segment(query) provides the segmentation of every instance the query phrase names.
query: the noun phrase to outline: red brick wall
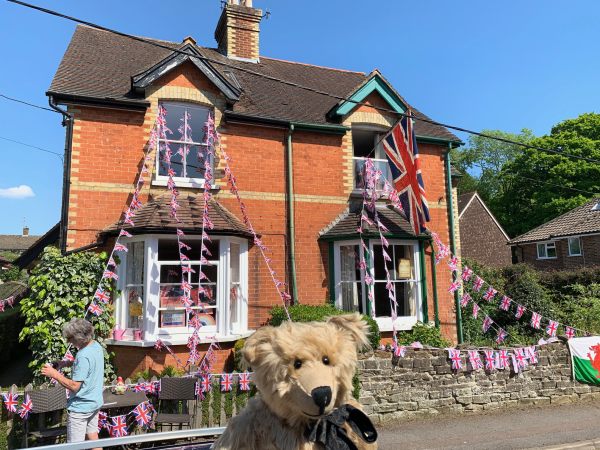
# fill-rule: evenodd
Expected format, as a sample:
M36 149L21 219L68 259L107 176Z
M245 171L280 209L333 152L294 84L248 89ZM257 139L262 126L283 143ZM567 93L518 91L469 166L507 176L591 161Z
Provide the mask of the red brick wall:
M557 255L557 259L537 259L537 248L536 244L525 244L517 247L517 253L518 261L529 264L540 270L551 270L574 269L585 267L600 266L600 235L582 236L581 239L582 256L568 256L568 239L562 239L555 241Z

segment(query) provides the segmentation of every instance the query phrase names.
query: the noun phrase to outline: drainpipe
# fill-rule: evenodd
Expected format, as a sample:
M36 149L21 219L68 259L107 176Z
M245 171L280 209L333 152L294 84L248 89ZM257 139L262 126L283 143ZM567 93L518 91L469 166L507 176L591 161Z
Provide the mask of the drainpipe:
M65 255L67 246L68 215L69 203L70 180L71 162L73 127L73 114L70 113L58 107L54 101L54 97L49 95L49 107L63 115L62 126L66 127L63 172L62 202L61 209L59 246L62 254Z
M290 281L292 293L292 301L295 305L299 303L298 295L295 253L295 232L293 178L293 158L292 137L294 130L294 124L290 123L287 139L286 153L287 163L287 194L288 216L288 244L289 248L290 276Z
M431 263L432 279L433 297L434 305L435 327L439 329L440 328L439 311L438 304L437 281L436 269L435 258L435 250L433 245L430 241L431 253Z
M452 147L452 143L448 143L448 152L445 154L447 199L449 222L450 248L453 255L456 253L455 237L454 210L453 203L452 186L451 175L450 152ZM457 290L454 294L456 313L457 339L459 344L463 343L462 313L459 301L459 295ZM457 277L457 273L453 271L452 274L452 282L456 281Z

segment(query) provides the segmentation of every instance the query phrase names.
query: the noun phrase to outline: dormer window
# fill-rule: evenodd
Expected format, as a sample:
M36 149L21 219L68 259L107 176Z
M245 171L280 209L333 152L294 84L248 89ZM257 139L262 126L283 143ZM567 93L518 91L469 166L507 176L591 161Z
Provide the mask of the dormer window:
M381 141L385 133L379 130L370 129L366 127L357 127L353 126L352 130L354 187L356 189L365 189L365 162L367 158L371 158L376 168L380 170L388 181L392 181L391 173L387 159ZM377 189L383 189L384 181L380 181Z
M170 167L175 173L175 178L184 181L200 183L204 181L206 147L205 140L205 124L211 109L195 105L169 102L160 104L166 109L166 125L168 129L165 139L159 139L159 152L157 152L157 180L167 181L169 164L165 157L168 148L171 152Z

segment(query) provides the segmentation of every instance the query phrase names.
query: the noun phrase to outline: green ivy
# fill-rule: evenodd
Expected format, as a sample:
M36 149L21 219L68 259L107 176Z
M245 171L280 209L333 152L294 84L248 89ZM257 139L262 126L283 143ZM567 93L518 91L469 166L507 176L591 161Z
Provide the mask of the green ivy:
M243 408L244 408L248 401L249 397L249 392L240 390L239 385L235 385L235 392L236 394L234 399L236 411L236 414L239 414Z
M213 383L212 387L212 391L211 393L212 399L211 403L213 416L213 421L216 425L220 423L221 411L222 398L222 394L220 390L220 382L218 381Z
M360 379L357 371L355 373L352 379L353 390L352 391L352 395L357 401L359 400L361 388L360 383Z
M210 423L209 419L210 409L210 404L211 396L209 392L204 393L204 397L201 401L201 408L202 418L201 422L203 427L208 427Z
M223 408L225 413L225 417L228 419L232 417L233 415L234 393L236 392L234 390L226 392L223 396Z
M235 342L233 350L234 369L233 370L237 372L242 372L245 370L242 366L242 350L245 344L245 339L240 339Z
M414 342L419 342L424 345L433 347L444 348L450 346L451 342L442 337L441 333L439 328L418 322L410 331L400 331L397 336L399 345L409 345Z
M29 339L32 360L29 365L36 376L34 381L39 382L48 381L38 373L44 364L62 358L68 346L62 336L62 327L73 318L84 318L88 306L100 281L107 257L105 253L80 252L64 256L54 247L49 247L44 250L39 264L33 271L28 281L30 296L21 301L21 313L26 322L19 336L21 341ZM107 351L105 341L110 335L114 326L113 308L109 303L100 316L87 316L95 329L95 338L103 346L105 358L105 379L110 380L114 378L113 355ZM107 291L114 291L113 283L106 279L101 286Z

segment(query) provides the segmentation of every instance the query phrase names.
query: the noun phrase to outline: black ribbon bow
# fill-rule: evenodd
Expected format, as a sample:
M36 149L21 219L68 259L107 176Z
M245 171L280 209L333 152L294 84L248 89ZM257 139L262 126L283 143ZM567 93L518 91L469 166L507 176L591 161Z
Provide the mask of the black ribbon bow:
M329 415L321 417L315 422L309 425L306 430L306 436L309 441L321 443L329 450L357 450L356 446L350 439L346 431L343 426L346 421L358 436L367 443L375 442L377 438L377 432L367 415L360 410L348 404L346 404L332 411Z

